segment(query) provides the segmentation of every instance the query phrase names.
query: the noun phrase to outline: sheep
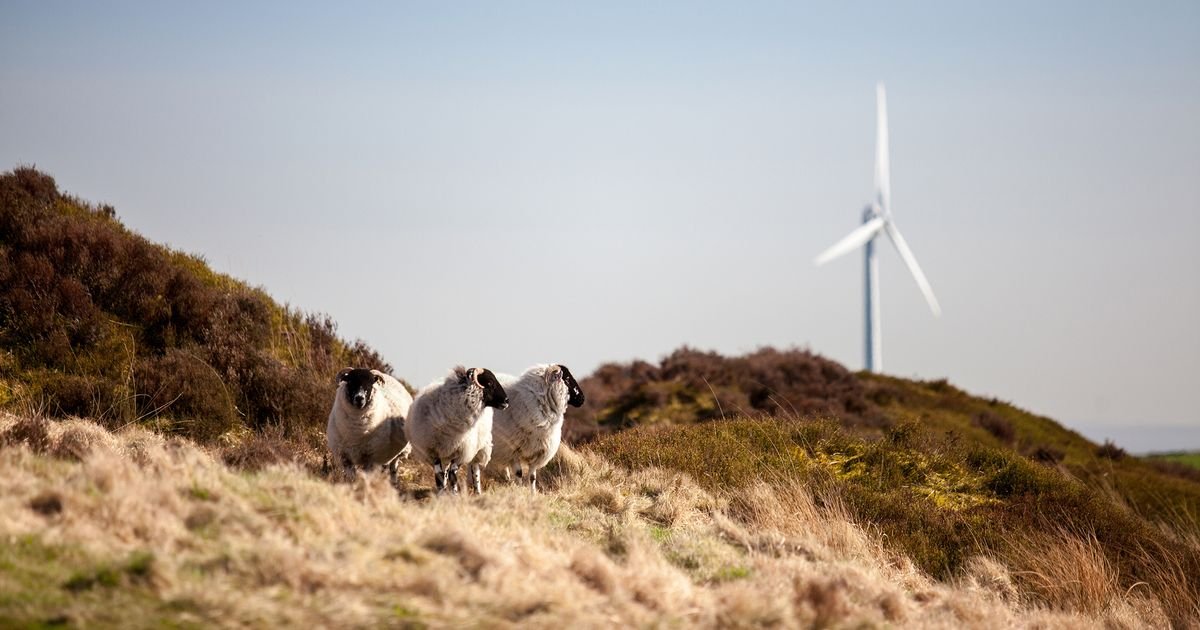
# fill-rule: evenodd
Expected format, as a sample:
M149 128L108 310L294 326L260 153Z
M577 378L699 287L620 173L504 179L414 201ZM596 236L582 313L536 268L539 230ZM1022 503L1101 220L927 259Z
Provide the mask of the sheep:
M327 440L329 449L335 461L340 463L348 480L354 477L355 469L381 465L388 469L392 483L396 484L396 467L399 458L408 456L411 451L405 436L405 423L414 399L404 385L392 376L376 370L361 368L345 368L337 374L338 385L327 425Z
M556 454L561 442L562 428L567 404L579 408L585 401L584 393L567 367L560 364L544 364L530 367L519 378L506 375L499 376L510 398L510 409L496 412L492 428L494 440L492 454L493 461L503 466L506 478L510 467L514 468L519 479L523 469L528 472L531 492L537 492L537 471L544 467Z
M492 414L494 409L504 409L509 405L506 392L491 370L458 366L444 380L433 382L418 393L411 408L407 425L408 434L414 457L433 466L436 490L439 494L444 492L448 483L454 493L458 491L458 467L468 465L471 485L476 493L481 493L480 471L490 459Z

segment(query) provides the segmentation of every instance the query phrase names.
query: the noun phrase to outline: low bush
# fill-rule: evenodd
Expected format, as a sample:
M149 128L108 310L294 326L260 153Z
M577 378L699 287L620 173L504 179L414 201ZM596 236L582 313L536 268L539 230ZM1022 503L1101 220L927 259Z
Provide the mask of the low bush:
M1006 418L985 410L977 413L972 419L974 425L982 428L1002 443L1007 444L1012 444L1016 437L1016 432L1012 422Z
M1124 458L1127 454L1125 450L1119 447L1110 440L1106 440L1103 444L1096 449L1096 456L1116 461Z

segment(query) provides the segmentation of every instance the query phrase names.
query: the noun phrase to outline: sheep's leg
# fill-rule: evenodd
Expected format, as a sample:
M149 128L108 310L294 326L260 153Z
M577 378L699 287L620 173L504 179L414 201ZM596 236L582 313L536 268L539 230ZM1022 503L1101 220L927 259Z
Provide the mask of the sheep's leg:
M518 462L513 465L515 472L515 478L519 483L522 479L522 464Z
M352 481L356 476L354 463L349 456L343 453L342 458L342 467L344 476L346 481Z
M435 458L433 466L435 475L435 487L438 494L445 492L446 478L446 474L441 464L440 459Z
M529 475L530 481L530 485L531 493L536 494L537 492L537 468L530 466L529 469L530 473Z
M510 466L505 466L504 469L505 482L512 482L513 480L511 468Z
M399 457L397 456L388 462L385 466L388 472L391 485L394 487L398 487L398 461Z
M447 469L448 484L452 492L457 494L459 492L458 473L459 464L452 462Z
M476 495L482 495L481 480L481 468L478 463L472 463L470 469L470 482Z

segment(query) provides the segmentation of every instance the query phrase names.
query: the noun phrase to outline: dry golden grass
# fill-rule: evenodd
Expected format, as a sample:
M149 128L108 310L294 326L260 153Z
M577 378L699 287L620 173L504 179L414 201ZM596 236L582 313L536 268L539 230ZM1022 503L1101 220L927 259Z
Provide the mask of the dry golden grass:
M482 497L427 498L427 474L411 465L404 469L400 494L379 474L360 475L353 483L331 483L300 463L273 464L256 471L228 467L220 457L189 442L132 428L115 435L86 420L55 421L0 415L0 626L54 623L99 626L363 626L614 627L827 627L908 625L927 627L1164 627L1159 604L1113 587L1112 574L1086 538L1065 536L1030 546L1031 568L1018 575L988 558L978 558L953 582L936 582L884 547L876 535L852 523L837 497L817 494L798 484L756 485L733 497L706 491L684 474L658 469L628 472L591 453L563 452L546 471L544 495L494 481Z

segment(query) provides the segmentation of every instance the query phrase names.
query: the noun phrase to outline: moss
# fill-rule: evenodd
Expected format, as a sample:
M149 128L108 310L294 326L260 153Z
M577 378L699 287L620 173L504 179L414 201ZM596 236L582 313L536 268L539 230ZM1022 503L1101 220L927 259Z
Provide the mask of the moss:
M735 565L722 567L713 575L713 581L720 582L726 582L750 578L752 571L749 567Z
M415 630L422 629L428 627L425 623L421 621L419 611L401 604L397 604L391 608L392 616L401 623L400 627Z

